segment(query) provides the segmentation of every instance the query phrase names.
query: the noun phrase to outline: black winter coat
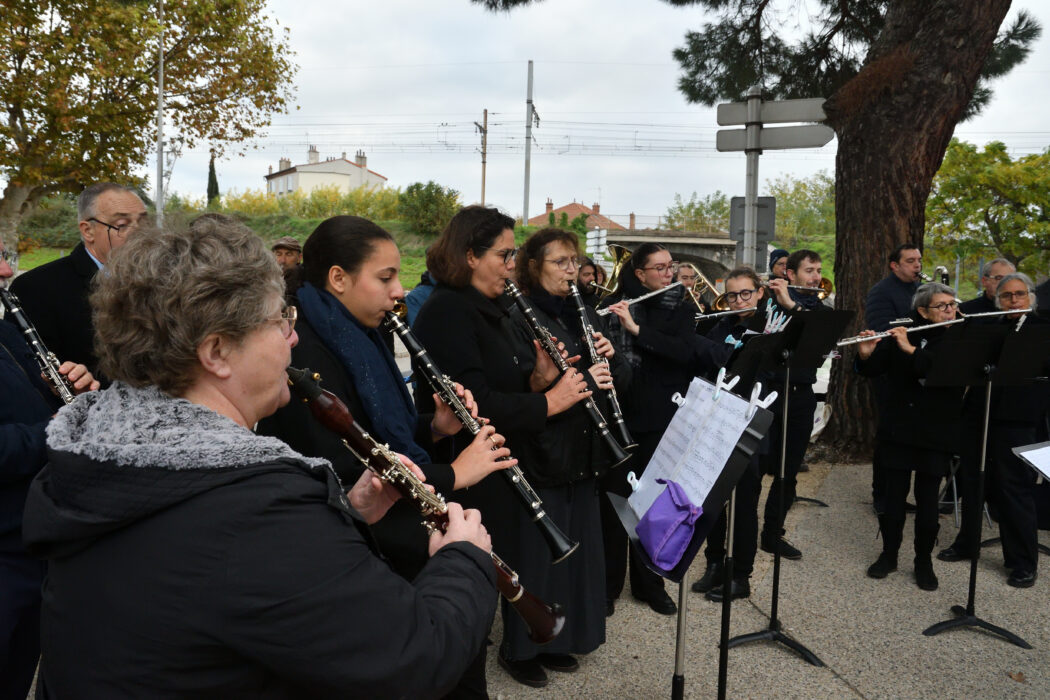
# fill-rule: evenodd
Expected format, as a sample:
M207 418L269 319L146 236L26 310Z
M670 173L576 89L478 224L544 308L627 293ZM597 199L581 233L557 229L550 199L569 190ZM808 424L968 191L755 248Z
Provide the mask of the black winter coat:
M870 289L866 299L865 308L865 324L868 329L882 332L890 328L890 320L910 316L912 299L919 285L917 282L909 283L902 282L893 272L877 283Z
M9 287L19 298L25 314L38 331L45 345L61 361L72 361L86 366L104 385L108 383L99 375L97 358L93 348L94 336L91 307L88 300L92 281L99 270L81 241L68 255L26 272L15 279Z

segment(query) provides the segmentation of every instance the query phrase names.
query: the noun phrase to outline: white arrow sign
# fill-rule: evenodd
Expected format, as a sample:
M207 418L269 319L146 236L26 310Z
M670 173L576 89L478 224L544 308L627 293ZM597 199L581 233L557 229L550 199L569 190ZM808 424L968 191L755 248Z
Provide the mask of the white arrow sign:
M835 134L831 128L824 125L810 125L762 129L758 136L758 149L767 150L820 147L831 141ZM746 129L735 129L733 130L721 130L716 133L716 149L721 152L730 151L742 151L747 149Z
M766 123L821 122L825 120L826 116L823 110L824 98L806 98L789 100L765 102L761 103L759 122ZM747 102L719 104L717 108L717 122L719 126L736 125L743 125L747 123Z

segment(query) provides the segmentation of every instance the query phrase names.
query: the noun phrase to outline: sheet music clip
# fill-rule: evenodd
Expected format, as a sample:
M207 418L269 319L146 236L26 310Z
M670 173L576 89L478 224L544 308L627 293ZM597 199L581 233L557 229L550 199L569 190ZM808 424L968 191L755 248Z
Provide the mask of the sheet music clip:
M626 479L631 488L631 491L634 492L638 490L640 486L640 481L632 470L626 474Z
M714 402L719 400L722 389L729 391L739 382L740 378L739 376L735 376L727 382L725 380L726 372L726 368L722 367L719 371L715 381L716 388L713 397Z
M759 396L762 390L762 386L760 382L756 382L750 396L747 414L748 421L752 419L758 408L767 408L778 398L778 393L775 391L770 392L764 399L760 399Z
M678 407L682 407L685 403L685 399L680 392L676 392L671 396L671 401L675 403Z

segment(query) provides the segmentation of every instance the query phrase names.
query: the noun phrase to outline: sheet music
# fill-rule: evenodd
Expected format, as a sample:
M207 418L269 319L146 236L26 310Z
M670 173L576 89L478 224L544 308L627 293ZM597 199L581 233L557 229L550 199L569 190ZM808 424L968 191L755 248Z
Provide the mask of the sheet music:
M627 500L637 516L641 518L665 487L655 480L661 478L678 482L696 506L703 504L749 423L747 415L749 402L723 389L717 403L714 399L715 385L696 377L690 385L684 404L675 413L641 479L639 487Z
M1012 451L1036 470L1045 479L1050 480L1050 442L1044 442L1031 445L1012 448Z

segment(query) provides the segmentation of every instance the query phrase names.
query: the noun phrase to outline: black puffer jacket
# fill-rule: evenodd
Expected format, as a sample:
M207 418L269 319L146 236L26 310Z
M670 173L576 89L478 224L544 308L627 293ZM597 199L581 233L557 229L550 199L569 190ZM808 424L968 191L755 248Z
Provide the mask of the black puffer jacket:
M411 585L395 574L372 552L338 479L324 460L304 458L276 439L256 435L202 406L117 383L104 392L84 396L61 411L48 428L49 464L33 482L26 508L24 536L30 551L50 560L42 613L41 696L63 698L173 698L434 697L451 688L480 648L495 611L493 568L487 554L463 542L441 548Z

